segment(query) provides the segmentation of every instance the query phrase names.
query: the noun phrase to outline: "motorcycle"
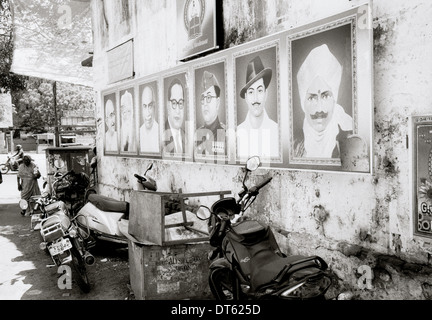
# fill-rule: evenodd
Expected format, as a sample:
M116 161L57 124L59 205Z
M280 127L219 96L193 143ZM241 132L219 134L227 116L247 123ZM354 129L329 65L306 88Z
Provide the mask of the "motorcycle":
M63 265L72 265L75 275L76 280L80 288L84 293L88 293L91 287L87 273L86 265L90 266L95 263L95 258L88 252L88 237L89 231L84 230L79 227L76 221L77 217L71 217L70 213L65 203L51 198L48 193L44 193L40 198L36 200L35 206L41 213L34 215L38 218L34 220L38 223L42 240L39 246L41 250L47 251L50 255L54 263L59 267ZM25 208L30 204L23 202L26 200L20 202L21 209Z
M28 202L24 199L20 200L19 204L22 210L26 210L30 207L31 224L30 228L33 230L40 230L40 224L42 220L46 217L46 208L48 205L57 201L56 198L52 197L46 186L48 182L43 183L44 188L41 194L36 196L31 196Z
M307 257L298 255L288 256L281 251L269 226L263 224L255 220L245 219L244 213L255 200L259 193L260 189L267 185L272 179L271 177L259 184L250 188L246 186L245 182L248 175L260 166L260 157L251 157L246 164L246 172L243 179L243 189L239 192L237 201L234 197L221 198L209 208L201 205L196 214L199 219L208 221L210 245L216 248L208 257L212 262L209 268L209 285L212 293L217 300L274 299L300 300L307 299L325 299L325 294L331 285L332 281L326 271L328 267L326 262L319 256L313 256Z
M18 168L19 164L17 161L13 161L12 157L8 156L6 162L1 164L0 165L0 170L2 174L6 174L10 171L18 171Z
M90 179L87 174L83 172L77 173L72 170L63 174L59 173L54 173L54 180L52 186L53 197L66 203L73 216L80 210L87 200L90 194L96 194L96 190L90 187Z
M90 194L85 205L78 211L78 216L77 221L82 228L88 228L93 239L112 242L122 245L127 245L127 237L121 232L119 224L124 220L129 220L129 202L113 199L112 198L97 194ZM156 191L157 187L155 180L147 176L147 172L152 169L152 164L150 164L145 172L144 176L133 174L143 186L144 189Z

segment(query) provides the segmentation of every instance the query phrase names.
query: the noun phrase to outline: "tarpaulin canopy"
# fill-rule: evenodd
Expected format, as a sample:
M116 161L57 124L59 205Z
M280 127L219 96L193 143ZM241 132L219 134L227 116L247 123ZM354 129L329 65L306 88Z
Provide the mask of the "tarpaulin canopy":
M14 51L11 71L17 74L89 86L93 86L93 78L92 69L80 63L88 58L93 50L92 27L90 0L11 0L14 22Z

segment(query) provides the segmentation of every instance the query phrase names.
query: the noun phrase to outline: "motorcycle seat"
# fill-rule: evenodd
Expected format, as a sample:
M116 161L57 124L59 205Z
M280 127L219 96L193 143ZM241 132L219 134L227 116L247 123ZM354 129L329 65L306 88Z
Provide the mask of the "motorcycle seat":
M90 194L87 200L99 209L103 211L112 212L118 212L128 214L129 210L129 203L126 201L117 200L112 198L97 194Z
M308 268L308 273L313 274L321 272L314 260L302 255L294 255L286 257L281 253L279 248L269 227L267 227L254 220L247 220L233 226L234 233L229 233L227 239L234 250L236 259L239 263L241 270L250 280L252 289L256 290L270 283L282 282L293 274L298 270Z
M307 259L307 256L296 255L285 257L281 257L268 250L262 254L254 256L251 260L251 273L250 275L252 288L255 290L267 284L276 282L279 283L301 269L310 268L309 273L314 274L321 272L314 261L309 261L301 262Z

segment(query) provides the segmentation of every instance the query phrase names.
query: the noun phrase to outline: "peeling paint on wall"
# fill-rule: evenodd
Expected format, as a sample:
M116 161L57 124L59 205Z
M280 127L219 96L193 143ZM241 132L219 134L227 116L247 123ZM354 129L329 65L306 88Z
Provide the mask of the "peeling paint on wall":
M430 86L432 74L432 26L430 19L432 8L426 0L396 1L374 0L373 4L374 102L373 150L374 166L373 175L357 175L288 170L260 169L252 174L249 181L258 181L272 175L273 180L260 195L249 215L273 226L278 234L278 240L284 252L298 254L318 254L323 256L337 279L338 290L351 289L355 298L398 299L422 299L432 297L429 267L431 263L432 247L420 239L413 239L410 229L410 151L406 145L409 115L430 113L432 97ZM155 166L150 175L155 178L161 191L177 191L180 187L185 192L232 190L234 196L240 189L244 171L236 167L129 158L100 157L100 193L119 199L128 199L130 190L138 188L132 173L143 173L148 163L154 162ZM333 0L330 5L318 0L302 2L297 0L243 1L223 1L224 48L228 48L350 8L359 1ZM169 30L174 11L172 3L167 1L149 0L145 7L137 4L135 13L140 16L136 19L136 42L142 59L136 59L136 74L140 76L176 65L175 38ZM373 291L357 288L358 269L362 265L370 266L374 272ZM105 58L95 55L95 71L100 70ZM101 137L98 137L98 149L103 150ZM155 32L154 25L160 26L162 34ZM94 53L101 53L100 47ZM145 47L149 42L154 45Z

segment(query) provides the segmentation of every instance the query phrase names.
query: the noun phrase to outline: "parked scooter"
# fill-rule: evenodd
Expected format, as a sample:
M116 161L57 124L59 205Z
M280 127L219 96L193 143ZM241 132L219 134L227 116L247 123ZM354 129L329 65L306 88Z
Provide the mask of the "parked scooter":
M17 161L13 161L12 157L8 156L6 161L7 162L0 164L0 170L2 174L6 174L10 171L18 171L19 164Z
M92 237L96 240L102 240L125 245L127 242L127 238L120 230L119 224L123 220L129 220L129 202L117 200L112 198L97 194L90 194L88 197L87 202L78 212L78 216L77 220L81 227L89 229ZM157 187L155 180L147 176L147 172L152 169L152 164L150 164L145 172L144 177L134 173L134 175L143 186L144 189L156 191Z
M217 300L272 299L325 299L324 295L332 283L331 278L326 274L327 264L320 256L288 256L282 253L269 226L254 220L245 220L243 214L255 200L261 188L268 184L272 178L267 179L258 185L249 188L244 184L249 172L256 170L260 165L260 157L251 157L246 164L246 171L243 181L243 189L239 194L238 201L233 197L223 198L215 202L210 208L201 205L197 213L198 218L209 221L209 232L210 244L216 248L209 257L211 261L216 258L210 265L209 282L212 293Z

